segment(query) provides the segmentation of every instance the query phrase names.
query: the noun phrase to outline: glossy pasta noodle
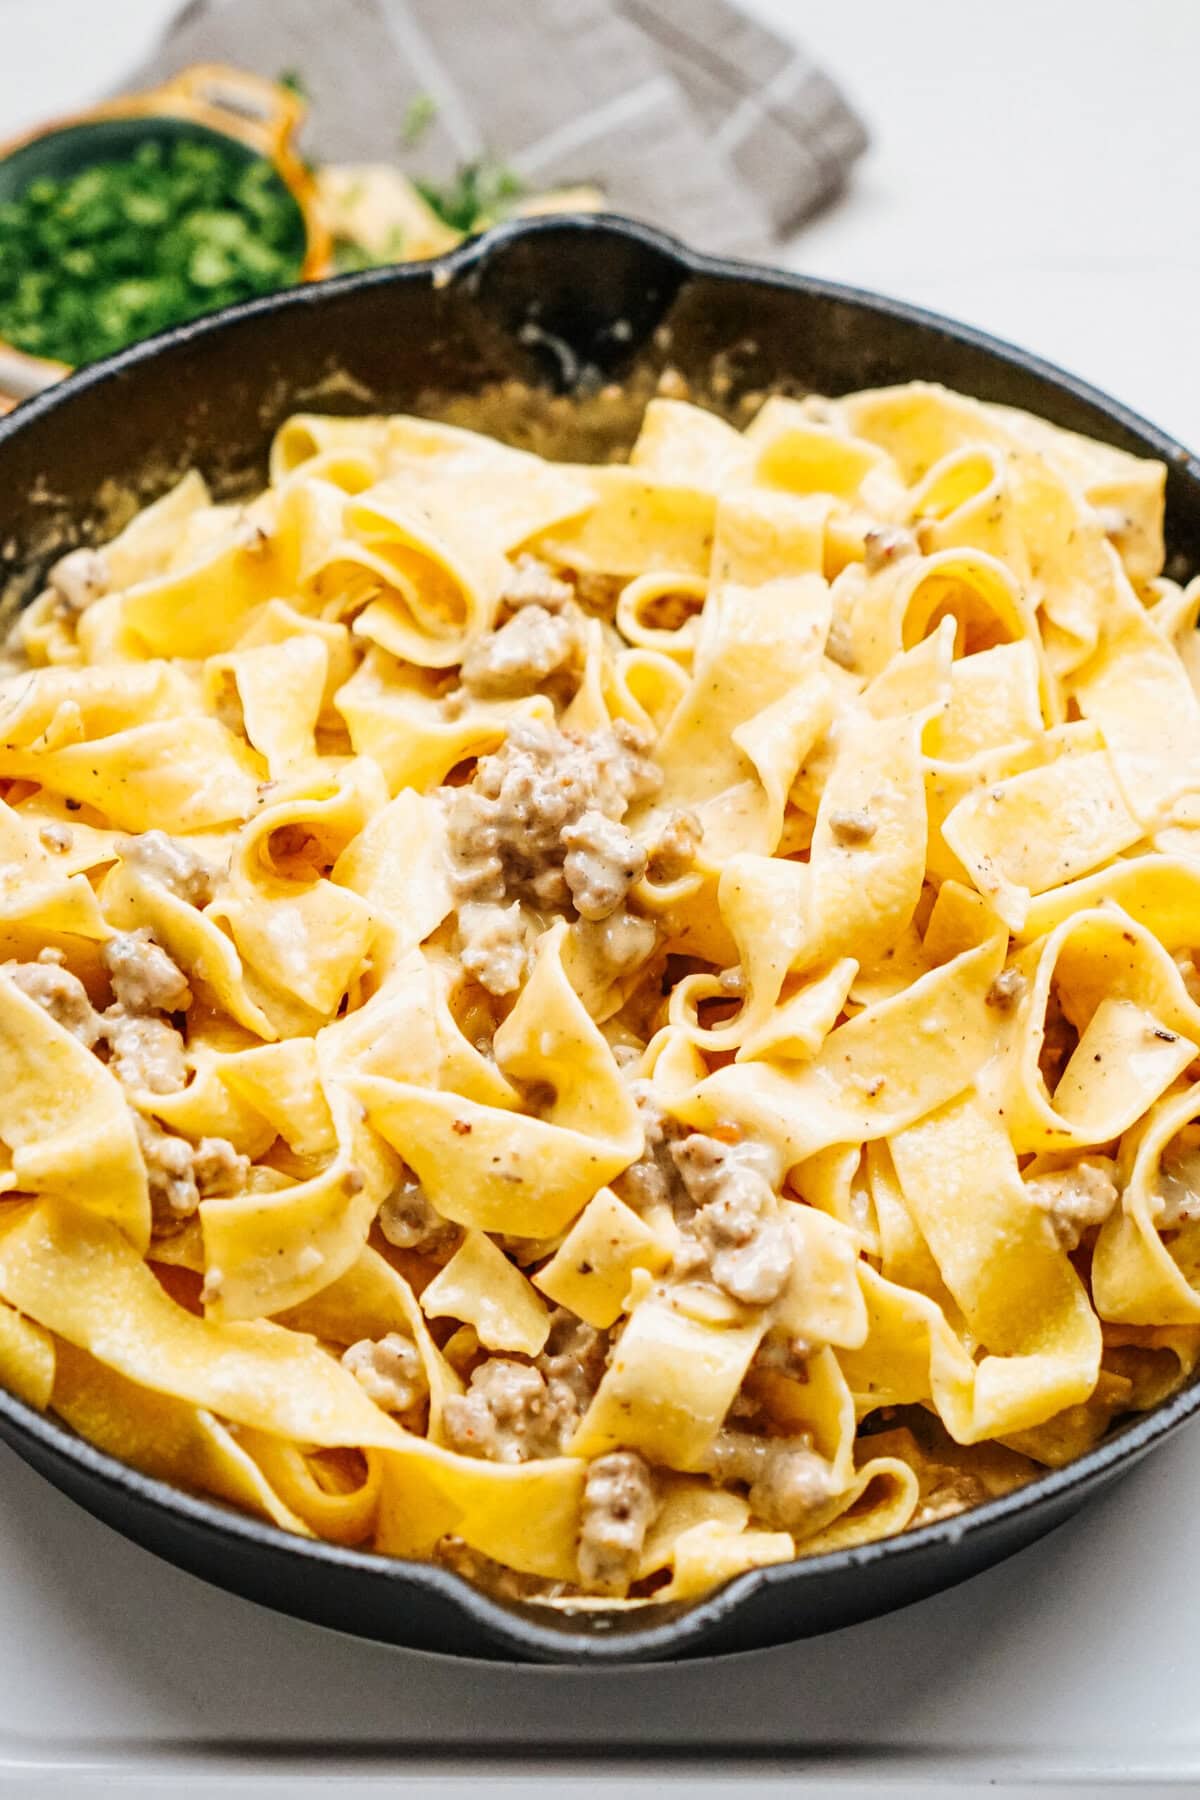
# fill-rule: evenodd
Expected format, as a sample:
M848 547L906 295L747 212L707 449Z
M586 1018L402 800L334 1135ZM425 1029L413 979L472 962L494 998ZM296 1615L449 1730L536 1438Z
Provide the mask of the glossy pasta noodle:
M269 487L247 507L216 505L193 473L103 549L66 556L13 633L0 689L0 1371L10 1389L138 1467L305 1534L445 1563L500 1591L550 1603L632 1605L692 1596L747 1568L884 1537L1004 1491L1095 1443L1116 1417L1154 1404L1193 1370L1200 1334L1200 717L1196 587L1163 579L1162 468L1018 414L922 384L828 400L769 399L745 432L673 397L651 401L627 466L565 466L420 418L293 417L275 440Z

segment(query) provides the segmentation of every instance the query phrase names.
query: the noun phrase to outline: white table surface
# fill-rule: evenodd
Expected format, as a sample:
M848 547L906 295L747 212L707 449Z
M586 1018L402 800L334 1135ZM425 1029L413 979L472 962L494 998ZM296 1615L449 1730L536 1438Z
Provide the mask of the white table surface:
M1173 1442L1079 1519L1010 1563L901 1614L809 1643L712 1664L591 1674L467 1665L360 1644L265 1613L158 1563L81 1513L5 1452L0 1458L0 1787L6 1794L179 1793L358 1793L405 1777L406 1792L443 1794L469 1787L639 1796L668 1787L706 1795L757 1787L852 1794L1042 1792L1053 1782L1087 1793L1135 1794L1161 1782L1200 1792L1200 1701L1194 1623L1200 1603L1200 1431ZM915 299L1014 339L1092 379L1190 442L1200 442L1200 360L1192 352L1200 257L1200 134L1195 125L1200 7L1185 0L1006 0L1001 8L964 0L745 0L802 37L842 79L873 126L875 145L846 198L787 252L793 266ZM0 136L84 99L121 76L172 0L0 0ZM564 1763L554 1750L583 1740L597 1754Z

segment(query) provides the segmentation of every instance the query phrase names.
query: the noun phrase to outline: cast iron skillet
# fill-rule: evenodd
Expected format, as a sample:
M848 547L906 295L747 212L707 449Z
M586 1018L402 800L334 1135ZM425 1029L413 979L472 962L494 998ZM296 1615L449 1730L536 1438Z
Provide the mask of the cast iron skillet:
M104 484L116 477L147 498L193 461L225 489L261 472L270 432L298 404L336 411L444 410L506 380L583 392L672 363L704 390L717 369L717 388L732 404L740 391L780 386L831 393L924 377L1022 408L1168 465L1168 539L1175 574L1200 567L1200 465L1179 446L1116 403L1037 359L912 307L814 280L704 258L645 228L611 218L578 216L504 226L437 263L369 272L268 297L173 331L77 374L0 420L0 588L26 598L47 559L113 522ZM1007 1497L893 1540L743 1575L701 1603L573 1615L486 1598L449 1572L301 1539L136 1473L0 1391L0 1438L93 1514L173 1563L265 1605L381 1641L474 1657L607 1664L733 1652L819 1633L889 1610L959 1581L1041 1536L1198 1410L1200 1387L1192 1386L1117 1432L1091 1454Z

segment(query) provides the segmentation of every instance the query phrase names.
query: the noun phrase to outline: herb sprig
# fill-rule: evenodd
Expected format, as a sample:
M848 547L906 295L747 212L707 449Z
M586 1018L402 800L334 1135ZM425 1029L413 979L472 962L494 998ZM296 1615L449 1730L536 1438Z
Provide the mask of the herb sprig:
M463 164L448 183L441 184L419 179L414 184L435 214L453 229L468 234L505 215L527 191L522 179L507 165L486 158Z

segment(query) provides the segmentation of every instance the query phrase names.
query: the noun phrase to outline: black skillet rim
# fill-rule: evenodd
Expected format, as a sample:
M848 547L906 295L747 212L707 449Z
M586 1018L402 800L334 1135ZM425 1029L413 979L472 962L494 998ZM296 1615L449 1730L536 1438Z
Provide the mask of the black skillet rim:
M1180 1428L1200 1409L1200 1383L1192 1383L1076 1460L999 1499L893 1538L744 1573L665 1622L608 1636L594 1626L575 1633L541 1626L529 1613L502 1604L451 1571L293 1535L217 1501L205 1499L134 1470L0 1388L0 1409L11 1444L32 1443L53 1460L71 1463L109 1491L154 1506L215 1543L231 1538L294 1558L299 1577L306 1562L374 1576L402 1591L423 1588L454 1606L498 1648L523 1661L612 1667L703 1654L704 1641L761 1586L796 1585L798 1613L804 1582L870 1569L882 1562L894 1567L940 1545L948 1549L1017 1515L1048 1511L1128 1463ZM732 280L748 286L800 291L921 328L1043 380L1139 439L1170 467L1182 466L1200 484L1200 459L1143 417L1078 377L1006 341L918 306L827 280L694 252L666 233L616 215L580 213L506 223L434 260L355 273L259 298L174 328L76 372L0 419L0 446L36 421L70 405L76 395L115 380L177 346L199 344L239 322L322 304L325 293L345 294L376 286L471 284L504 247L531 235L612 236L639 244L679 270L681 284L698 278Z

